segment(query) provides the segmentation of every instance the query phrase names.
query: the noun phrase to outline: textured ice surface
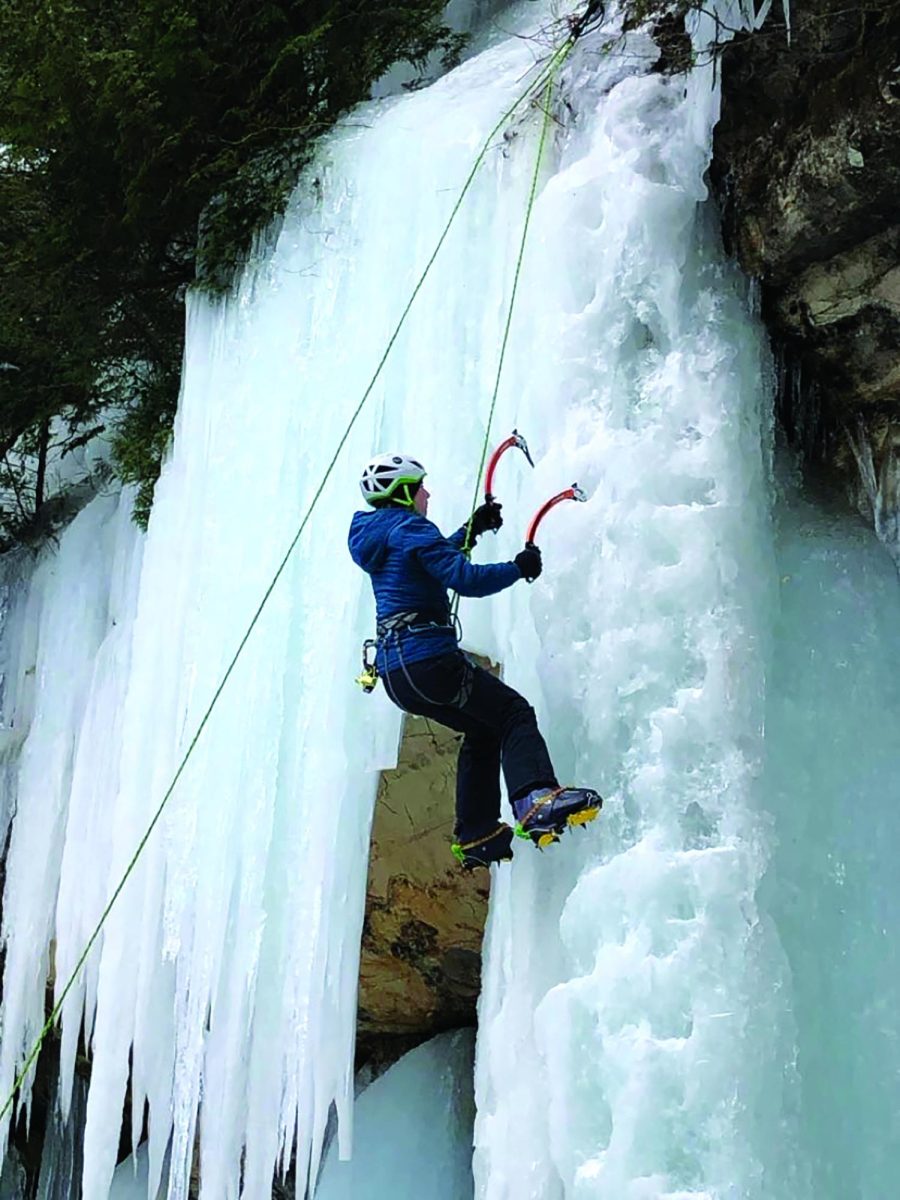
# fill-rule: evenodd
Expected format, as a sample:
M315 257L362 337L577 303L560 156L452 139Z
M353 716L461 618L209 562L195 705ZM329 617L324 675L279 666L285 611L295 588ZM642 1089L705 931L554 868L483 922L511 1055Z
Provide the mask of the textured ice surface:
M687 81L644 75L581 77L580 103L594 92L595 120L576 123L539 207L541 238L529 261L529 281L541 290L544 309L527 309L531 361L516 360L523 395L533 387L553 400L527 426L549 450L537 473L575 476L591 495L588 504L547 523L543 586L511 596L512 683L522 684L543 717L562 778L599 787L607 798L601 823L544 856L524 853L495 880L488 931L477 1075L476 1174L480 1194L491 1199L554 1200L558 1197L672 1198L801 1196L790 1110L784 962L769 922L757 910L755 894L768 854L755 791L762 749L764 667L774 574L768 523L767 367L740 283L723 265L703 182L718 99L711 72L698 71ZM571 71L588 70L587 55Z
M800 1138L812 1168L813 1194L817 1197L875 1200L895 1194L900 1147L900 949L897 937L900 897L897 851L900 844L900 587L894 565L862 523L817 511L809 503L796 503L780 512L778 536L781 605L776 628L777 646L767 704L767 760L764 801L774 814L775 850L762 895L775 920L791 967L793 1016L797 1033L797 1069L801 1081Z
M352 1161L342 1163L335 1152L327 1154L316 1195L319 1200L431 1200L468 1200L472 1195L472 1128L474 1116L472 1077L474 1038L471 1030L442 1034L407 1054L359 1095L354 1106L354 1147Z
M713 822L682 800L680 776L702 787L691 762L679 769L666 794L683 819L682 847L659 852L664 840L649 803L631 800L627 825L610 798L601 825L532 862L522 857L494 889L479 1057L476 1173L480 1195L549 1197L690 1196L875 1200L893 1194L900 1143L900 965L894 932L900 908L895 849L900 841L900 745L895 732L900 715L900 586L891 560L860 521L845 513L814 508L789 490L774 511L777 585L760 610L767 623L765 738L760 740L761 772L746 793L760 813L751 845L722 850ZM533 1153L522 1156L518 1131L524 1121L530 1130ZM757 902L747 888L748 860L759 883ZM722 731L717 720L707 731L707 755ZM733 791L719 820L736 821Z

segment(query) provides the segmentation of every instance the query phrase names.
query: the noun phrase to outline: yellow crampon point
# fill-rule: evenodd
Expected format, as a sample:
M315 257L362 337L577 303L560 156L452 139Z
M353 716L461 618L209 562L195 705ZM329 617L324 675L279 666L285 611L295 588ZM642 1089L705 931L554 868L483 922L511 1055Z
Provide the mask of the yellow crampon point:
M585 809L580 812L572 814L567 820L567 824L572 827L584 826L594 820L599 815L601 806L597 806Z

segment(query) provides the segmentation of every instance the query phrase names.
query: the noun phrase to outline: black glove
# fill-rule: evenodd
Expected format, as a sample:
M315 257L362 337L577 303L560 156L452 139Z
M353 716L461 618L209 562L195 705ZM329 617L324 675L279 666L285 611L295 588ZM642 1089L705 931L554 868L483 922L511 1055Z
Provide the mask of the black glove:
M514 561L522 576L527 582L532 582L542 574L542 562L541 553L538 547L532 543L526 543L525 548L515 557Z
M493 500L487 500L474 510L470 524L470 538L472 545L480 535L489 530L496 531L500 529L503 523L503 519L501 511L502 505Z

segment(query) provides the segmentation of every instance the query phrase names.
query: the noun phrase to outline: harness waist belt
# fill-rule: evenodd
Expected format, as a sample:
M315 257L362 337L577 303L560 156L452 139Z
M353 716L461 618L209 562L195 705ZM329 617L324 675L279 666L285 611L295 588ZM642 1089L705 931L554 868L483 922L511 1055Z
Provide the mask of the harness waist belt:
M430 626L448 628L453 628L447 614L439 614L411 611L407 611L393 614L376 623L376 635L379 640L386 638L389 634L420 626Z

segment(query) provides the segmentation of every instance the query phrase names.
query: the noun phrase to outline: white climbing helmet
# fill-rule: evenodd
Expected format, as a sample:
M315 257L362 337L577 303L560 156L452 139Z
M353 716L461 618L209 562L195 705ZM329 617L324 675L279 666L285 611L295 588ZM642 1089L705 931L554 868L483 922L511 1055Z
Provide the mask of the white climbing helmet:
M407 488L405 494L396 494L405 485L419 484L426 474L425 468L416 460L404 455L396 454L382 454L373 459L366 467L362 475L360 486L363 496L367 503L373 504L392 499L403 505L412 507L413 502L412 495Z

